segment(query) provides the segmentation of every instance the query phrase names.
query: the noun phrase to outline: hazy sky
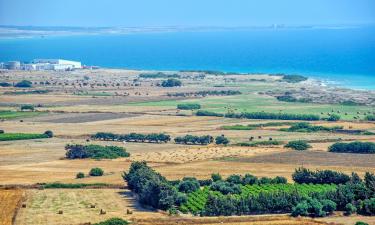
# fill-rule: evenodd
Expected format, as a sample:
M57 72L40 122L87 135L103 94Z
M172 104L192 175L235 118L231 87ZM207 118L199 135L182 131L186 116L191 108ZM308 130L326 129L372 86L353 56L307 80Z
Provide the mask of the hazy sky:
M375 0L0 0L0 25L7 25L63 26L165 26L169 25L198 26L210 25L219 26L234 26L267 25L276 23L291 24L348 24L375 23Z

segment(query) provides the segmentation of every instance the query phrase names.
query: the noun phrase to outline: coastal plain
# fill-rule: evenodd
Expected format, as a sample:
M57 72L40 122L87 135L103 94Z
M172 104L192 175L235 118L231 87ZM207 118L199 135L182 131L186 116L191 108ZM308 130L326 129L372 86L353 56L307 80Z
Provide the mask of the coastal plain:
M172 180L188 176L206 179L213 173L219 173L225 177L232 174L250 173L256 176L284 176L292 183L292 174L297 167L303 167L315 170L330 169L347 173L355 172L362 176L367 172L375 173L375 155L344 153L340 154L328 152L328 147L338 141L357 141L375 142L375 122L365 120L366 116L375 114L375 92L355 90L326 86L319 81L310 79L296 83L284 82L281 75L263 74L217 74L205 71L147 71L109 69L56 71L0 71L0 80L13 84L25 79L32 82L32 88L0 87L0 129L8 133L42 133L50 129L55 135L51 138L10 141L0 141L0 199L9 205L1 218L0 224L30 225L35 224L81 224L98 222L111 217L120 217L138 224L329 224L351 224L358 219L375 225L374 217L335 215L320 219L293 218L286 215L246 216L223 218L194 217L189 215L170 216L165 212L153 210L138 204L135 197L129 190L122 177L123 172L128 170L132 161L145 161L158 172ZM287 132L279 130L290 126L260 126L255 129L243 130L222 129L226 126L266 124L272 122L286 122L282 120L231 118L195 115L196 111L176 109L180 103L199 103L202 110L219 113L262 112L304 114L314 114L326 119L332 113L340 115L340 121L310 121L312 125L329 127L340 126L349 132ZM173 138L189 134L218 136L223 135L231 141L227 146L212 144L203 146L169 143L140 143L91 140L90 136L98 132L109 132L118 134L139 133L166 133ZM124 147L131 157L114 159L80 159L70 160L65 158L67 144L88 144L86 143ZM102 183L113 185L100 189L35 189L37 183L68 183ZM171 75L177 74L182 83L181 87L160 87L163 78L142 78L139 74L156 74L160 72ZM295 151L284 147L285 142L304 139L313 147L306 151ZM101 167L105 172L104 176L75 179L78 172L88 173L92 167ZM277 140L284 144L278 145L239 146L248 141L252 136L256 141ZM230 90L241 93L234 95L216 95L178 94ZM286 93L296 99L308 99L308 101L280 101L277 97ZM30 104L36 107L33 112L21 111L20 106ZM107 212L104 216L98 212L103 208ZM127 214L126 210L131 210L133 214ZM91 203L97 207L90 208ZM61 209L64 213L58 214Z

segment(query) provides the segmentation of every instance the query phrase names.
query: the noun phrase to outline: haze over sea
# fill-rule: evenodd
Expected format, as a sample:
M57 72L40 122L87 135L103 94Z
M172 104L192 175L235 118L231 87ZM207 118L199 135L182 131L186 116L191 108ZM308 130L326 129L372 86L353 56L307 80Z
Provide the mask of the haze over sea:
M85 64L111 68L122 68L156 70L214 70L250 73L279 73L304 75L319 79L329 84L358 89L375 90L375 26L340 28L303 28L229 30L221 31L187 32L140 33L128 34L109 34L91 35L53 36L26 38L14 38L0 39L0 61L16 60L27 61L37 58L59 58L81 61Z

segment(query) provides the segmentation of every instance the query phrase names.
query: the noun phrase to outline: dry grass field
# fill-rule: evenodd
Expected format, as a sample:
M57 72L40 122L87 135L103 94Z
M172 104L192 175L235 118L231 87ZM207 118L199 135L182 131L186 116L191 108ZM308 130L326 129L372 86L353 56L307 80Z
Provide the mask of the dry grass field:
M12 189L10 190L0 189L0 224L3 225L9 225L13 224L13 221L16 216L17 211L19 208L22 200L24 196L24 191L20 189Z
M359 130L375 132L375 123L363 120L365 116L374 112L373 106L347 106L336 104L322 104L279 102L272 96L264 94L268 91L280 91L280 77L267 75L241 75L219 76L206 74L204 79L200 78L201 72L180 72L183 87L163 88L157 85L162 79L142 79L137 76L148 71L116 70L101 69L64 72L30 72L20 71L0 73L0 81L15 82L25 79L33 81L33 90L49 90L44 94L11 94L29 90L16 88L0 88L0 110L19 111L22 104L33 104L38 112L26 117L26 113L12 119L0 117L0 129L8 133L42 133L50 129L54 134L54 138L0 142L0 185L21 185L47 182L80 183L103 183L125 185L121 175L133 161L145 161L156 170L169 179L178 179L188 176L207 178L213 173L218 172L224 176L247 173L267 177L284 176L292 183L291 175L297 167L302 166L312 169L332 169L347 173L356 172L361 176L367 171L375 172L374 155L337 154L327 152L328 147L338 140L347 141L359 140L375 142L375 135L351 134L331 132L285 132L278 130L289 126L262 127L252 130L224 130L221 126L257 124L283 121L267 120L255 120L194 116L192 110L176 110L178 103L200 103L203 109L223 113L228 110L254 112L264 111L269 112L310 113L322 115L340 110L343 120L337 122L317 121L311 124L327 126L342 126L348 130ZM367 218L332 216L319 221L285 216L261 216L200 218L188 216L170 217L166 213L147 210L137 205L136 200L127 189L49 189L43 190L29 189L25 191L17 190L0 190L0 200L11 208L0 204L1 221L9 225L17 205L26 191L26 208L20 208L16 221L17 225L48 224L79 224L89 222L96 222L115 216L128 219L139 225L178 224L242 224L327 224L353 224L356 219L373 222ZM227 146L211 144L207 146L185 145L176 144L172 141L164 144L111 142L87 140L97 132L110 132L118 134L137 133L167 133L173 138L187 134L196 135L226 136L232 143ZM111 160L66 160L64 147L68 144L90 144L125 146L131 157ZM169 97L166 93L198 92L212 90L239 90L243 94L231 96L199 96ZM288 141L302 139L311 142L312 148L305 152L298 152L282 147ZM241 147L234 144L247 141L254 136L256 141L276 140L284 143L276 146ZM74 178L78 172L88 173L92 167L102 167L105 172L104 176L79 179ZM284 84L282 90L298 89L309 85L314 93L323 88L312 82L302 84ZM344 91L355 96L360 96L362 92ZM107 211L105 215L98 214L101 208ZM128 208L135 213L129 215L125 214ZM90 204L95 204L96 208L89 208ZM365 92L367 98L372 93ZM63 214L58 214L58 210L63 210Z

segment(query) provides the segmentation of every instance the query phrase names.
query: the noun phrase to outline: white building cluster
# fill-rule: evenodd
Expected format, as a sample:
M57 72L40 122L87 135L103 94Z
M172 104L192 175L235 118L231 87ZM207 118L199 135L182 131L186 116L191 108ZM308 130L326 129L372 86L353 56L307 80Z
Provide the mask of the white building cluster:
M83 68L81 62L67 60L59 59L36 59L29 63L21 63L18 61L11 61L4 63L1 64L2 69L15 70L29 70L27 71L36 70L48 70L63 71L70 70L79 69Z

